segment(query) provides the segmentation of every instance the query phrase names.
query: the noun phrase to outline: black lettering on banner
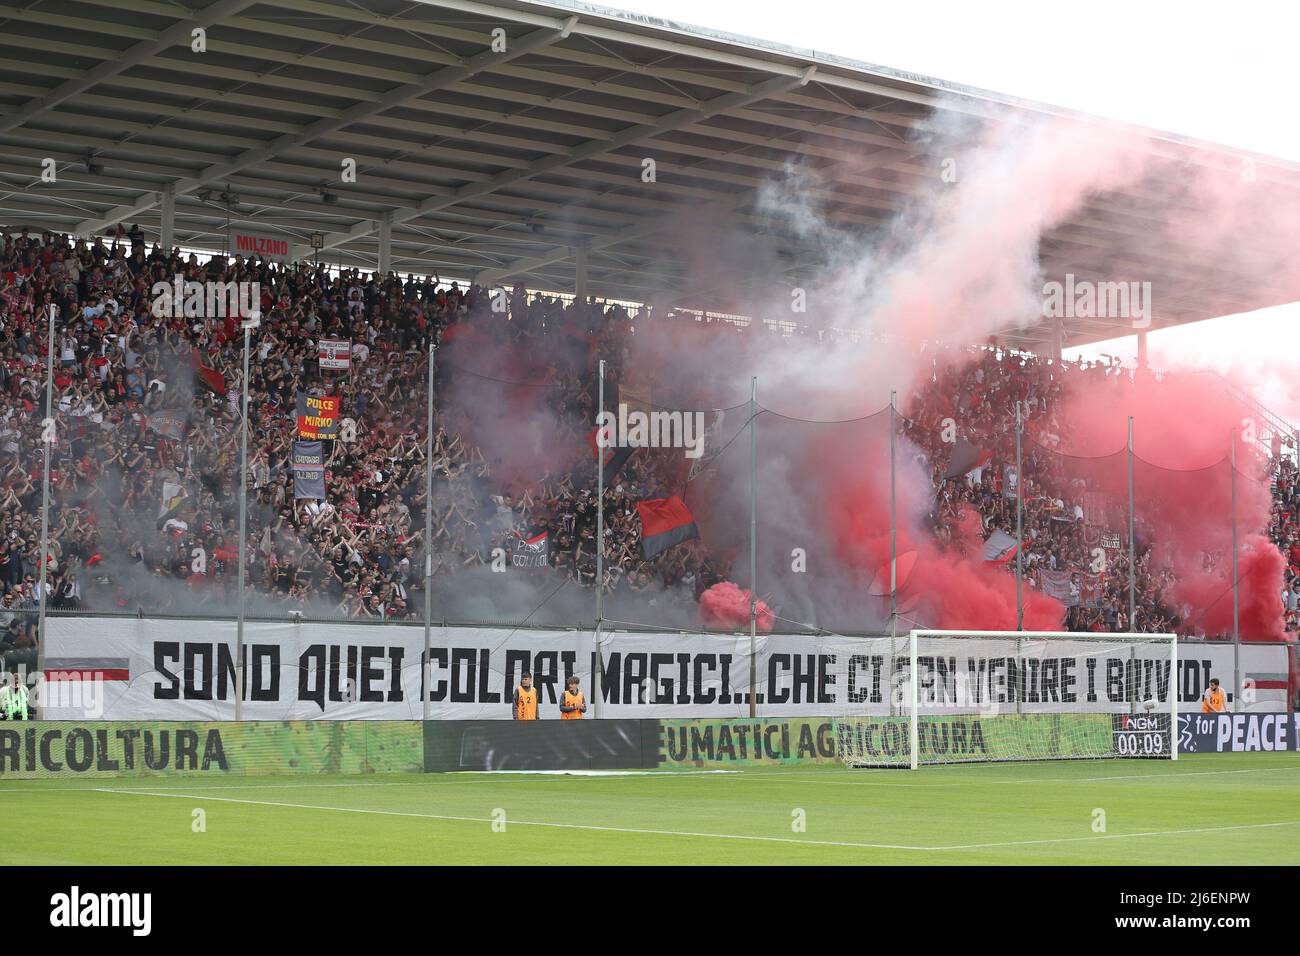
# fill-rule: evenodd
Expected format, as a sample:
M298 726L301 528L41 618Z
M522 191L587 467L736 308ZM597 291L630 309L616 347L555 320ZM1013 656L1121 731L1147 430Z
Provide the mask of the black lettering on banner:
M1095 674L1097 659L1089 656L1086 660L1087 676L1087 689L1086 702L1093 703L1097 701L1097 695L1095 683Z
M995 688L995 672L990 659L980 658L976 666L968 672L969 682L975 694L975 702L982 704L988 704L995 700L997 692Z
M451 654L451 702L473 702L474 698L476 662L476 648L453 648Z
M575 675L576 661L576 652L566 650L560 652L560 658L564 680L566 685L569 677Z
M742 759L747 759L749 752L749 741L751 725L747 724L740 724L737 728L741 748L740 755ZM753 727L755 735L757 734L757 726Z
M143 746L145 766L151 770L162 770L167 768L170 752L170 736L167 730L157 730L157 742L155 746L155 732L148 730L143 730Z
M1124 667L1125 661L1110 657L1106 662L1106 700L1111 703L1124 700Z
M817 741L819 754L823 757L836 757L836 744L832 724L828 721L817 725Z
M119 761L110 758L109 735L107 729L97 729L95 733L96 741L96 752L97 756L96 771L107 772L116 771L120 769Z
M507 649L505 653L504 688L508 699L513 700L513 689L519 686L522 673L530 669L531 654L527 651L515 649Z
M781 680L777 672L790 670L790 655L773 653L769 656L768 677L768 701L773 704L788 703L790 696L790 689L781 686Z
M224 643L215 644L216 654L216 665L215 670L216 686L215 699L222 701L233 698L233 689L236 685L235 679L237 664L235 649Z
M186 643L183 647L185 700L211 700L213 688L213 648L211 644Z
M55 772L62 770L62 762L55 760L52 754L52 743L61 736L61 732L56 729L42 733L40 743L40 755L41 765L44 769Z
M647 674L648 662L647 654L640 652L633 652L624 654L623 692L624 702L630 704L634 703L641 704L646 703L643 683Z
M554 651L543 651L535 654L533 669L533 682L538 691L538 697L539 703L555 703L559 700L557 684L559 679L559 668L558 653Z
M222 742L220 732L217 728L211 728L208 732L204 747L202 762L202 769L208 771L214 762L220 770L225 771L229 769Z
M725 757L734 761L736 757L734 746L732 742L732 732L730 726L723 724L719 729L718 738L716 748L716 758L720 760Z
M1061 662L1058 658L1044 659L1042 666L1042 696L1044 702L1060 702L1059 689Z
M332 702L343 702L356 697L355 689L357 680L358 656L359 648L355 645L347 646L346 671L344 673L343 649L339 644L328 645L328 658L329 662L328 673L328 699Z
M681 761L685 759L687 746L687 735L685 727L667 727L665 730L668 755L672 761Z
M198 735L193 729L179 729L174 732L175 737L176 769L197 769L198 763Z
M678 653L676 657L678 664L678 691L675 703L681 705L691 704L691 690L689 684L689 679L691 659L691 655L686 653ZM695 691L697 697L699 692L698 687Z
M808 724L801 724L799 732L799 738L797 748L797 757L802 758L814 757L817 753L813 738L813 728Z
M712 725L706 725L702 728L697 726L690 727L691 743L691 760L714 760L714 735Z
M92 766L94 758L94 746L93 739L89 731L84 728L76 728L68 732L65 738L65 758L67 762L68 769L78 773L86 771Z
M324 644L312 644L304 650L298 660L298 700L315 702L322 713L325 708L325 690L324 683L326 671L326 650Z
M727 654L721 654L718 658L720 669L720 688L718 696L718 704L732 704L733 698L730 687L730 667L733 655Z
M660 677L660 669L666 667L670 668L674 662L674 656L669 653L652 653L649 658L650 662L649 684L653 695L653 702L663 701L672 702L674 683L672 677Z
M1156 684L1157 698L1162 701L1168 701L1170 688L1170 661L1166 660L1159 662L1156 673Z
M372 664L375 658L387 658L384 648L366 645L360 649L360 667L357 700L364 702L383 702L384 694L382 689L372 689L372 682L376 680L382 680L384 676L383 669Z
M835 702L835 692L833 688L836 682L836 678L833 668L837 661L837 654L823 654L818 656L818 688L816 702L820 704L829 704Z
M404 702L404 693L402 685L402 664L405 653L405 648L398 646L390 646L389 653L390 683L388 701L393 702Z
M795 654L792 659L794 704L813 701L816 672L816 660L815 655Z
M620 682L621 652L611 652L603 665L603 672L604 678L601 683L601 693L603 701L616 704L620 703ZM598 651L592 653L592 674L597 673L598 669L602 666Z
M132 771L135 767L135 741L140 735L140 730L135 728L129 728L117 731L116 735L122 743L124 769Z
M435 665L445 671L447 667L447 652L445 648L431 648L429 656L430 662L427 670L431 675ZM448 682L441 678L436 681L428 691L428 700L435 702L446 700L448 693Z
M21 738L19 733L12 730L5 729L0 731L0 771L9 772L19 770Z
M1006 658L999 657L988 660L989 702L1002 703L1008 702L1006 663Z
M956 679L958 671L956 657L934 657L934 684L936 691L936 703L948 703L957 701Z
M858 678L858 669L870 670L872 659L865 654L853 654L849 659L849 704L861 704L871 692L871 682L864 684Z
M489 648L481 648L479 653L478 674L478 703L501 703L501 695L490 690L489 683L491 675L490 658L491 652Z
M693 704L705 704L712 703L717 695L716 690L711 687L706 688L706 681L703 673L706 668L711 671L717 671L717 658L715 654L695 654L693 665Z
M1074 689L1077 679L1073 672L1077 662L1074 658L1062 658L1060 664L1060 698L1063 703L1077 703L1077 695Z
M922 702L931 701L937 701L937 692L935 680L935 661L933 657L921 655L917 659L917 666L919 673L917 680L917 688L918 700ZM905 668L910 667L910 660L904 661L896 658L895 668Z
M178 642L154 642L154 660L153 669L162 678L165 683L154 682L154 700L176 700L180 698L180 681L177 675L168 668L168 662L179 660L180 646Z
M251 662L251 687L250 700L278 702L280 693L280 663L281 649L279 644L253 644L247 648L248 658ZM269 684L265 682L264 675L269 672Z

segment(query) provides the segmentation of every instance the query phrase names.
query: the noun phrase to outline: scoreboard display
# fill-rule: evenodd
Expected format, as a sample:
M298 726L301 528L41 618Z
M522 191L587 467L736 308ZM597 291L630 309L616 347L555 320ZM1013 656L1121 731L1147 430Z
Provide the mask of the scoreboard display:
M1170 715L1166 713L1148 713L1144 714L1113 714L1113 726L1114 748L1117 756L1139 758L1168 758L1171 753Z

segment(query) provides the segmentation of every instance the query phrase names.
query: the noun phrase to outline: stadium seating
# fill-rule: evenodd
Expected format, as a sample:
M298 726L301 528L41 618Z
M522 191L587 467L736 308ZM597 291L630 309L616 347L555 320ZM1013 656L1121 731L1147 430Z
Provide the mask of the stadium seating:
M699 334L743 336L734 323L685 315L655 317L515 290L495 305L483 290L434 280L288 267L236 257L230 264L149 248L139 232L88 242L25 233L6 236L0 252L0 469L0 615L9 618L0 651L29 652L34 638L25 615L37 602L44 399L45 309L52 302L61 310L55 335L57 444L52 464L50 608L188 610L229 605L236 572L241 337L235 316L214 320L152 315L153 284L183 272L188 278L259 283L263 323L252 336L248 586L262 606L363 618L407 618L421 615L419 568L423 561L425 356L431 340L442 342L437 369L433 569L439 579L491 561L493 550L547 531L551 574L595 587L595 516L586 433L594 417L594 358L620 356L629 339L688 324ZM988 348L973 349L902 406L901 430L924 452L935 483L934 533L943 547L958 547L955 527L977 514L983 536L1014 529L1014 503L999 487L1012 452L1014 401L1027 402L1030 423L1045 428L1074 376L1122 378L1129 371L1099 364L1057 365ZM688 605L726 576L727 560L696 541L643 560L635 501L675 493L676 477L649 455L630 460L606 494L607 587ZM535 388L534 398L568 426L573 446L530 476L496 474L497 459L472 440L442 396L472 378L498 389ZM1071 572L1070 588L1087 587L1079 573L1087 550L1076 514L1089 488L1068 478L1043 454L1026 456L1025 561L1032 587L1039 571ZM295 502L288 456L294 434L296 393L307 388L340 395L349 438L334 450L325 500ZM1068 612L1069 629L1163 632L1180 625L1178 610L1161 604L1161 585L1138 550L1138 620L1128 621L1127 564ZM1289 630L1300 626L1300 478L1292 458L1273 458L1275 507L1269 532L1289 562L1284 600ZM476 337L525 353L546 335L577 343L573 361L502 369L469 367L450 346ZM973 473L945 481L954 448L938 441L932 420L959 400L988 457ZM324 376L317 366L316 340L328 336L352 340L351 374ZM756 324L750 333L779 336L777 328Z

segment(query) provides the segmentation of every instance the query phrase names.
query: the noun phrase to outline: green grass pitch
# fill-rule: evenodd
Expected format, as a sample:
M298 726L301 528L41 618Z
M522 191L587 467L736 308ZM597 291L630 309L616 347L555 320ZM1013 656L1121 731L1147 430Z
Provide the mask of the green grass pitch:
M1175 762L1114 760L951 766L913 772L806 766L725 773L660 772L611 776L471 774L122 779L0 781L0 808L24 839L3 841L0 862L45 865L128 864L545 864L562 858L589 864L1069 864L1246 865L1300 863L1300 753L1187 756Z

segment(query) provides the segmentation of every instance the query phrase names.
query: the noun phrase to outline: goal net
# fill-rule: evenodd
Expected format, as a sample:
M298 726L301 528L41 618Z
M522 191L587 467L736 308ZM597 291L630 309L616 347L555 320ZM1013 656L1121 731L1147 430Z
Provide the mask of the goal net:
M1042 632L987 632L915 630L910 634L853 641L836 654L842 704L835 718L836 751L848 767L916 767L924 765L970 762L1124 757L1177 759L1177 641L1172 634L1101 634Z

